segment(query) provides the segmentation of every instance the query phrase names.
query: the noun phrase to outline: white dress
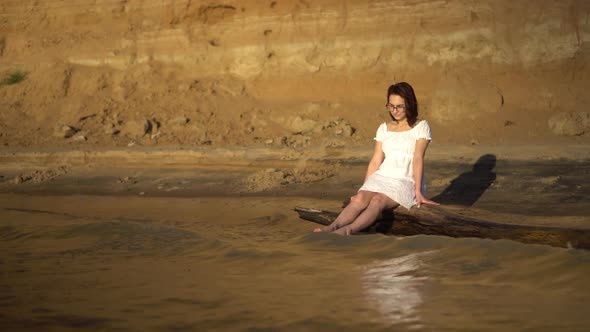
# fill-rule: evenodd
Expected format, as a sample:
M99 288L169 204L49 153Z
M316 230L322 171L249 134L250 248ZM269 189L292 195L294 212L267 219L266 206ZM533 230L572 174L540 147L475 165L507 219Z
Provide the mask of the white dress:
M381 124L377 131L375 140L382 142L382 147L385 157L378 170L371 174L359 190L383 193L396 202L405 208L409 209L416 204L415 189L415 182L413 176L413 157L417 139L424 139L431 140L431 130L426 120L422 120L411 129L407 131L399 132L388 131L386 123ZM425 194L425 186L423 180L421 191Z

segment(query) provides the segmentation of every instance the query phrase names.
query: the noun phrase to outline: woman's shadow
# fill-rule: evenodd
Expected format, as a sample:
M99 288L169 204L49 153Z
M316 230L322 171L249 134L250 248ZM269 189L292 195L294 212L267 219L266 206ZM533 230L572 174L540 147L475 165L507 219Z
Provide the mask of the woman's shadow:
M463 173L451 181L450 185L439 194L431 199L441 204L446 204L466 206L472 206L492 184L496 178L496 174L493 170L496 164L496 156L491 154L486 154L481 156L473 166L472 171Z

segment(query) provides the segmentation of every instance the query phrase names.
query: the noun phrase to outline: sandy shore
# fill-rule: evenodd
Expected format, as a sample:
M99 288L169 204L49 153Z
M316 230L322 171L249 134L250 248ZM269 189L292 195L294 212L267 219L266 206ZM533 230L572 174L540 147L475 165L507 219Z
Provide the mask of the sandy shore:
M175 168L184 167L192 167L204 164L216 164L228 162L237 165L247 165L253 161L276 160L297 161L301 160L340 161L368 161L373 153L370 145L355 145L343 147L323 147L299 149L257 146L246 147L224 147L220 148L202 147L183 148L178 146L111 148L94 147L87 149L45 148L38 149L16 148L0 150L0 169L8 169L68 164L75 166L83 165L90 166L112 166L115 161L117 166L126 167L130 166L153 167L170 166ZM474 163L481 155L492 154L499 160L517 160L522 161L545 160L570 160L585 161L590 160L590 144L526 144L480 145L434 144L429 147L426 160L443 161L459 160Z
M256 148L192 149L169 148L151 149L82 150L6 151L0 152L0 193L17 195L16 201L24 195L94 195L156 197L243 197L247 205L247 197L273 196L313 198L318 200L314 208L339 210L338 202L354 194L361 184L370 152L365 146L355 146L350 148L306 150ZM482 146L432 145L427 154L427 180L430 196L440 201L446 208L471 216L500 222L581 227L590 227L590 205L586 202L590 189L587 178L590 171L590 148L584 145L556 146L541 145L501 146ZM486 163L483 168L474 167L483 159ZM285 214L294 207L284 206Z

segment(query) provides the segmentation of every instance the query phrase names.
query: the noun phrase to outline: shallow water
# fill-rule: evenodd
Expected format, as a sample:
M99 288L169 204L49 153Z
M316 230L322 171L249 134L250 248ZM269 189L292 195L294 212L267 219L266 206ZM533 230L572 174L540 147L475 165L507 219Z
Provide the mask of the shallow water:
M0 330L120 330L311 331L408 330L423 331L587 331L590 327L587 304L590 300L590 252L524 244L504 240L458 239L434 236L399 237L376 235L344 237L309 232L315 225L301 220L290 210L294 206L337 206L340 202L293 198L252 197L244 198L164 198L85 196L35 196L0 194Z

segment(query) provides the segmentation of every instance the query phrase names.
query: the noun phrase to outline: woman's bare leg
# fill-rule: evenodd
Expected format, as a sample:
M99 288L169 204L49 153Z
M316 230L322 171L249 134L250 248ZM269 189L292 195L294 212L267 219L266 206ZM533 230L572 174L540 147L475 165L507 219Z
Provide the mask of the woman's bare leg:
M357 232L369 226L375 222L381 211L385 209L397 207L399 204L397 203L387 196L381 193L377 193L371 197L368 205L358 216L351 224L341 227L334 231L334 233L342 235L349 235L353 233Z
M316 228L313 232L332 232L351 223L358 217L361 212L367 208L372 197L376 195L376 193L362 190L364 191L358 191L357 195L351 197L350 203L344 208L333 223L323 228Z

